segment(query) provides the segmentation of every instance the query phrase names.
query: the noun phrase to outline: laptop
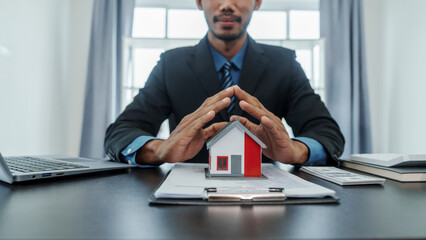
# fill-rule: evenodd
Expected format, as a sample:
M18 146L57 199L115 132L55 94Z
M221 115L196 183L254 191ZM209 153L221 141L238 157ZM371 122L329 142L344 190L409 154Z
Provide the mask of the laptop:
M25 156L3 157L0 152L0 180L7 183L11 184L15 182L21 182L41 179L58 177L95 172L129 168L137 166L127 164L103 160L97 160L75 157L64 157L32 156Z

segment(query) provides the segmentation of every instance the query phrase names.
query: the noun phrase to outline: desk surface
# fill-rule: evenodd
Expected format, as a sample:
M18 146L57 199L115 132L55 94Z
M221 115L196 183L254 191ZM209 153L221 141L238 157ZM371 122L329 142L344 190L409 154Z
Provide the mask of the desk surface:
M223 238L232 239L247 238L254 239L309 238L343 239L348 238L426 238L426 183L401 183L389 180L382 186L360 186L344 187L319 179L296 170L291 170L298 176L336 191L340 199L340 204L268 206L241 207L237 206L149 206L147 199L154 189L162 180L169 169L170 164L154 169L132 169L74 177L14 185L0 184L0 239L180 239L202 239L207 238L216 239Z

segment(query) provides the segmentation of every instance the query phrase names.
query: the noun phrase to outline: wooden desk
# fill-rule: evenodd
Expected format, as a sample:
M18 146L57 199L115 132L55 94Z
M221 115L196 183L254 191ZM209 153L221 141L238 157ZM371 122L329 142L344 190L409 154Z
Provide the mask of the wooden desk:
M426 238L426 183L400 183L389 180L382 186L365 186L343 187L311 176L296 170L295 174L305 179L335 190L340 198L340 204L269 206L239 207L173 206L150 206L147 201L148 196L161 181L171 166L168 165L153 169L132 169L109 173L105 173L30 183L11 185L0 183L0 239L7 239L203 239L207 238L214 239L253 239L310 238L314 239L377 238Z

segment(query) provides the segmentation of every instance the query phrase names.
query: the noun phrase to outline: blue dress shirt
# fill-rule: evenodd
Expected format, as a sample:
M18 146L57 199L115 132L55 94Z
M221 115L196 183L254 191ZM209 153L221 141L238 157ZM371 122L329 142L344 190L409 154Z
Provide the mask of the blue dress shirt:
M310 154L309 158L307 162L303 164L304 166L317 165L325 165L327 156L324 148L321 143L311 138L305 137L296 137L292 139L302 142L309 148ZM121 153L125 158L129 164L137 165L141 167L152 167L152 165L142 165L136 164L135 159L137 150L144 146L148 141L152 140L157 138L150 136L140 136L127 146ZM238 85L244 58L247 46L247 39L242 48L230 61L233 66L231 69L231 76L233 81L235 85ZM221 70L223 66L228 60L218 52L209 44L215 67L216 71L218 75L218 79L222 79L222 72Z

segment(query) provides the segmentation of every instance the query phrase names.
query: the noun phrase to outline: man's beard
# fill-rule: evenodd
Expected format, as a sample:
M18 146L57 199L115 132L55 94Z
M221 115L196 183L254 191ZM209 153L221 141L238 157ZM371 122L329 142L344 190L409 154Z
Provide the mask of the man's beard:
M212 30L214 29L212 28L210 28L210 32L217 38L223 41L233 41L238 39L246 33L246 31L248 24L249 21L247 21L247 22L238 33L234 34L229 34L231 35L225 34L218 34ZM218 16L214 16L213 19L213 23L215 23L221 20L222 17L225 16L229 18L229 16L231 17L233 21L240 23L242 22L242 18L238 16L233 16L235 15L225 13ZM226 29L228 28L223 28Z
M223 34L218 34L211 30L210 32L217 38L223 41L233 41L238 39L242 36L243 36L246 31L244 30L241 31L236 34L230 34L232 35L225 34L227 35Z

